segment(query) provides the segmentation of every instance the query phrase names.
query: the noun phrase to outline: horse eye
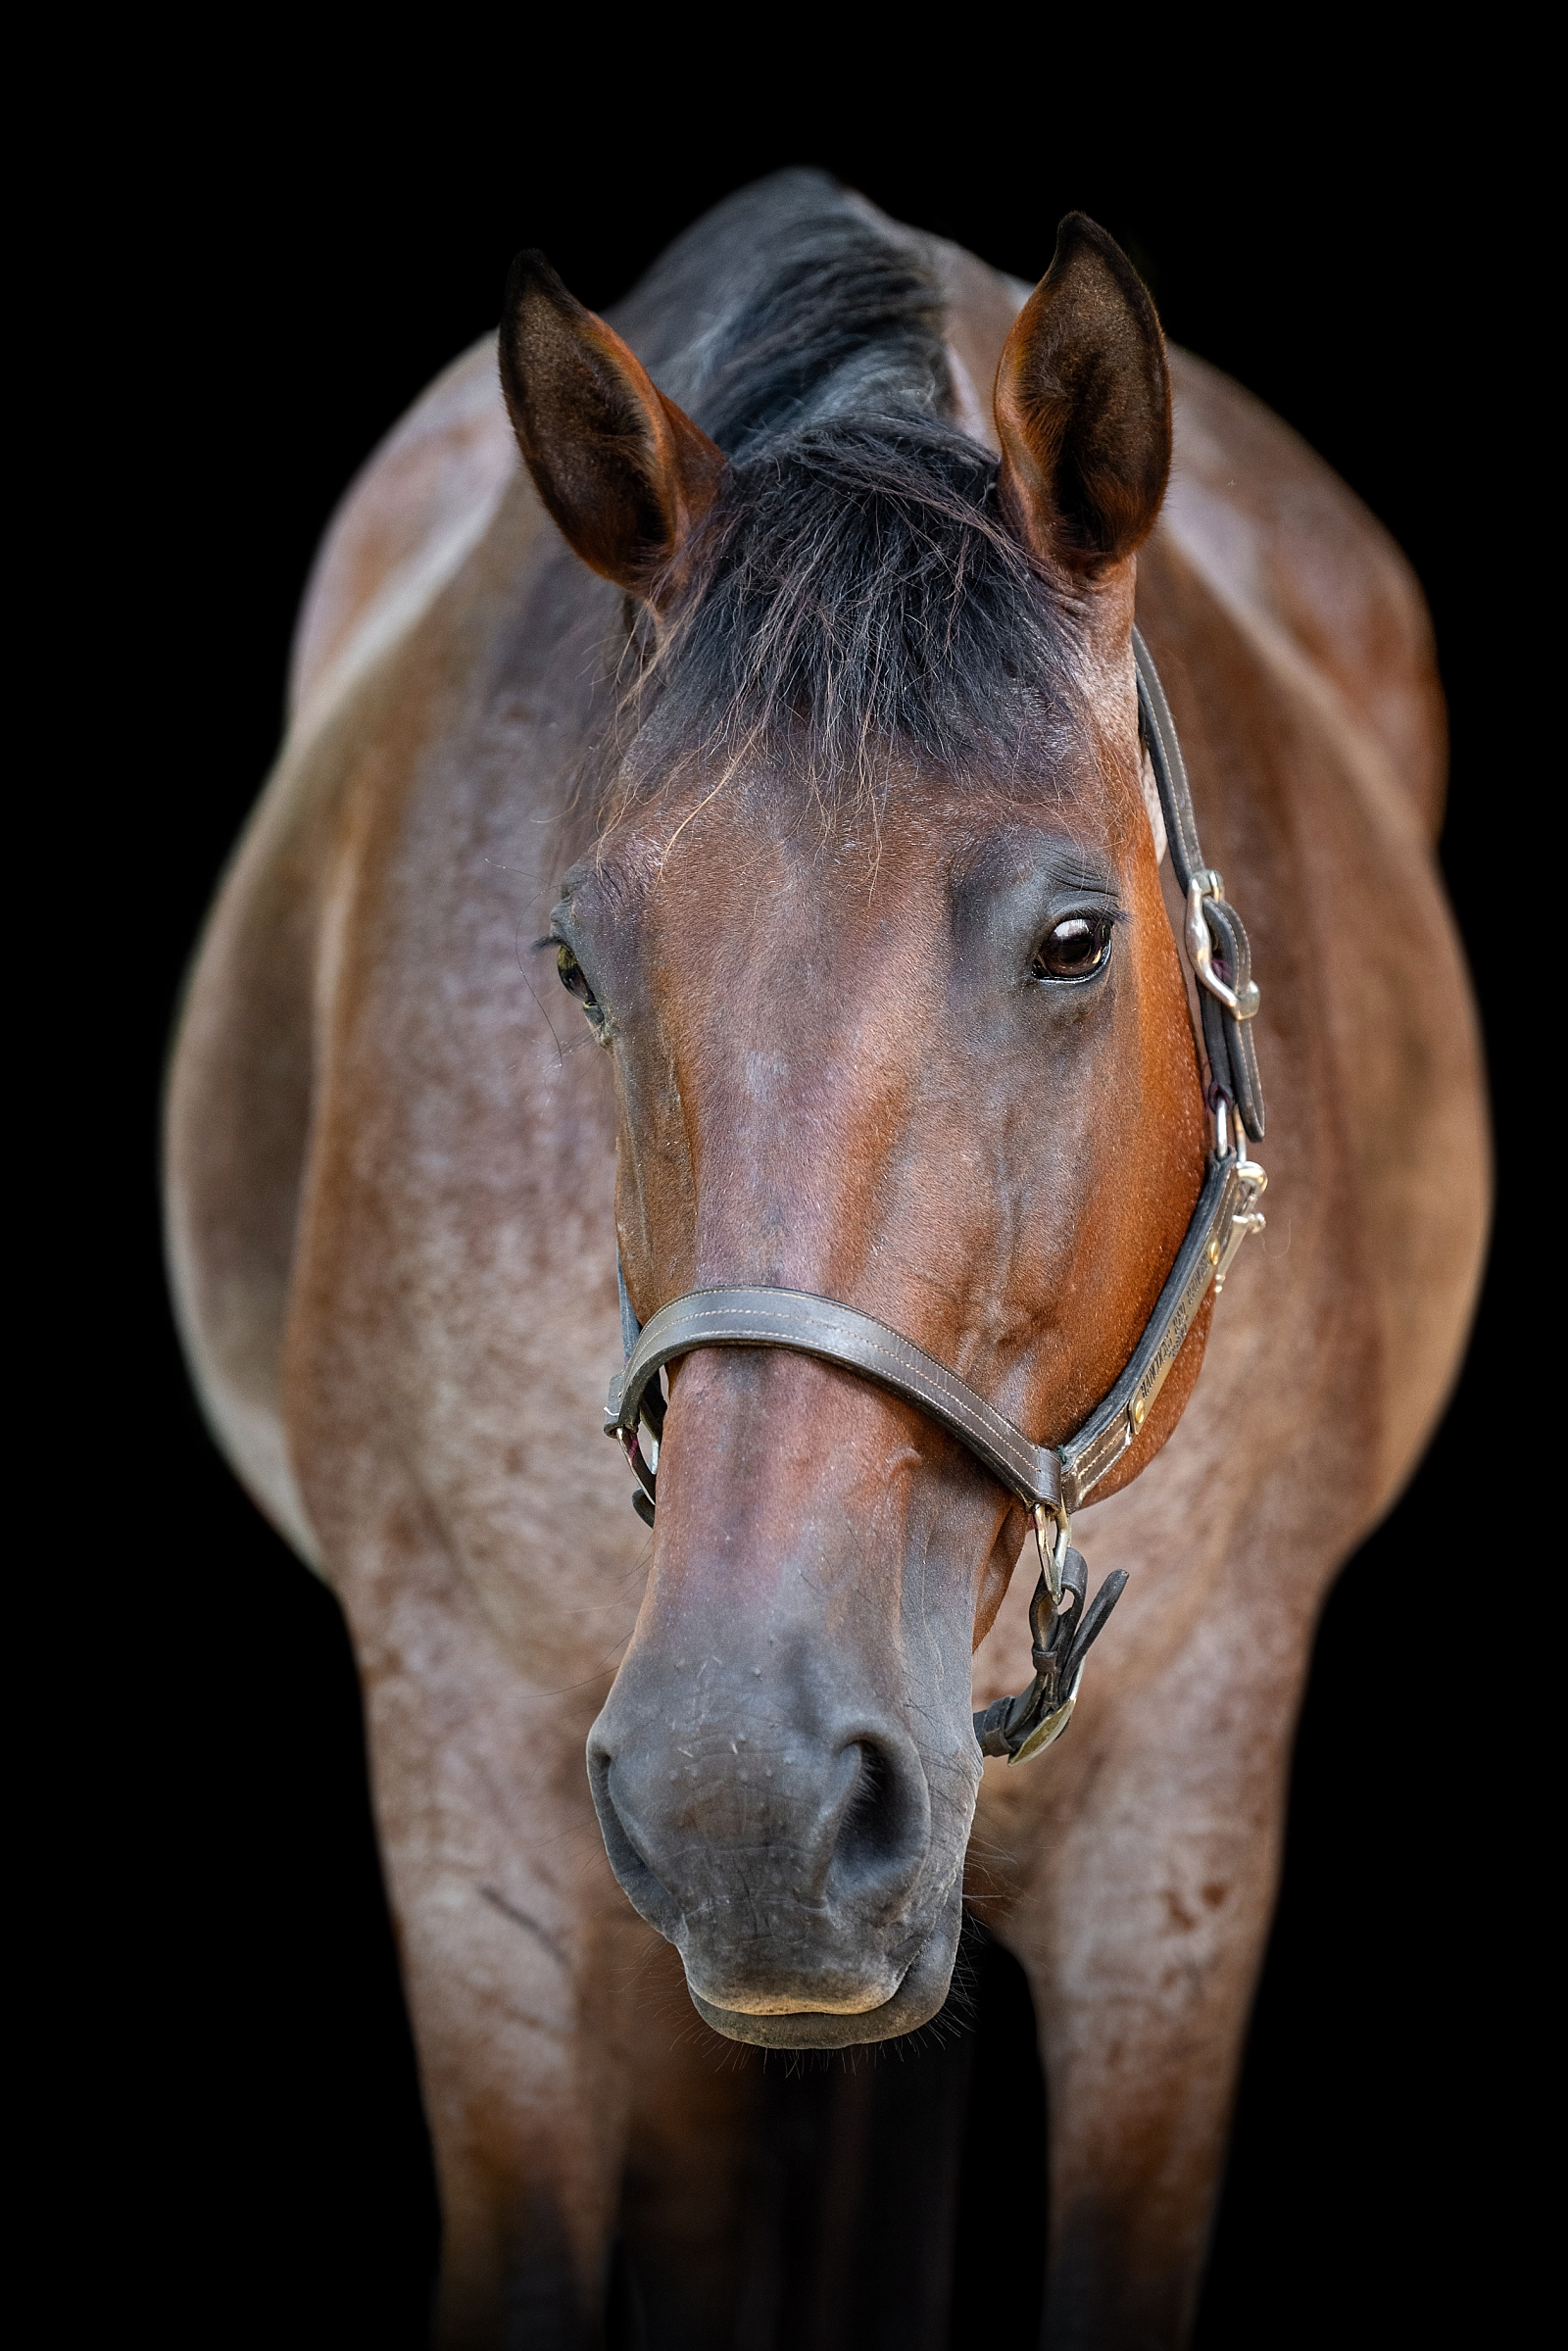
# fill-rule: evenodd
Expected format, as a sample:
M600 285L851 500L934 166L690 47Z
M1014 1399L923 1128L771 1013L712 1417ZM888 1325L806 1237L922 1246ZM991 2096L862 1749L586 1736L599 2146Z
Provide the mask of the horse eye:
M564 943L558 945L557 967L563 986L585 1006L596 1006L597 1001L579 963L569 948Z
M1108 955L1113 926L1108 915L1076 915L1065 918L1054 925L1039 949L1032 967L1036 978L1075 979L1084 977L1102 966Z

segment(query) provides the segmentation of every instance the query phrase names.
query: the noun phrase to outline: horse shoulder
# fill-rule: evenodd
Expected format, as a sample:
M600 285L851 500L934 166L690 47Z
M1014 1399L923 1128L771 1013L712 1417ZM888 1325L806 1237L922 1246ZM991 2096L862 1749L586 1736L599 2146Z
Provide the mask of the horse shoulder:
M285 751L241 838L199 941L176 1029L166 1103L164 1196L171 1287L187 1361L211 1432L252 1499L304 1559L318 1566L316 1542L290 1465L281 1413L280 1370L297 1219L314 1090L314 982L322 896L320 878L337 804L331 735L316 736L314 759Z
M301 607L292 653L289 697L290 717L297 720L330 703L418 617L483 534L518 469L516 447L501 397L494 335L487 335L451 364L424 391L371 455L339 504L320 544Z
M535 521L497 385L492 338L446 369L368 463L327 528L304 602L296 638L288 733L277 763L236 848L197 948L176 1031L165 1115L166 1236L176 1312L198 1396L219 1444L253 1499L305 1559L318 1565L318 1548L290 1463L282 1411L281 1367L316 1084L320 1004L331 991L332 953L378 797L373 768L411 642L497 516L509 485Z
M1297 960L1297 989L1312 1004L1333 1086L1313 1102L1292 1101L1283 1075L1270 1085L1271 1227L1290 1233L1294 1199L1322 1176L1289 1166L1301 1117L1343 1127L1348 1149L1345 1275L1354 1262L1357 1289L1374 1313L1381 1370L1365 1405L1382 1431L1370 1516L1379 1515L1409 1474L1452 1384L1473 1308L1489 1220L1490 1161L1478 1023L1462 955L1433 852L1442 813L1447 742L1430 622L1417 581L1393 540L1330 467L1258 401L1205 363L1172 351L1176 452L1164 512L1141 563L1140 613L1156 651L1187 608L1189 632L1230 645L1228 680L1202 722L1194 712L1189 758L1207 725L1217 750L1245 703L1273 700L1275 722L1252 730L1252 769L1229 785L1252 809L1200 811L1207 846L1266 945L1258 975L1268 996L1270 968ZM1239 837L1247 822L1275 832L1275 869L1249 875ZM1198 612L1203 589L1214 601L1206 630ZM1243 1317L1244 1281L1226 1320ZM1268 903L1289 872L1288 901Z
M1267 1101L1268 1230L1261 1248L1238 1268L1217 1314L1200 1396L1234 1365L1236 1417L1263 1427L1257 1351L1285 1342L1271 1377L1297 1418L1292 1456L1304 1466L1309 1426L1335 1425L1340 1484L1356 1496L1351 1541L1377 1521L1413 1468L1453 1382L1473 1308L1489 1224L1490 1159L1477 1014L1451 912L1424 827L1372 735L1289 636L1214 587L1174 531L1158 529L1140 558L1139 619L1162 670L1188 759L1201 839L1252 932L1253 969L1264 997L1256 1027ZM1231 1464L1247 1476L1256 1465L1239 1445ZM1176 922L1183 910L1173 883L1166 903ZM1350 1472L1351 1431L1365 1469Z
M1306 669L1377 754L1416 812L1428 840L1435 841L1443 819L1447 737L1430 621L1417 579L1390 535L1325 463L1263 404L1207 363L1174 347L1170 352L1175 415L1175 459L1162 523L1222 601L1256 633L1271 637L1275 656Z

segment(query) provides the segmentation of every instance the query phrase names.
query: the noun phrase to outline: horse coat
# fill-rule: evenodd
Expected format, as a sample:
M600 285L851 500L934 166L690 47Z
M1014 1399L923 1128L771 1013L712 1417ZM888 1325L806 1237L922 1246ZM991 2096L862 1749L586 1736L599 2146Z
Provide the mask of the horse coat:
M364 1681L375 1800L444 2203L442 2340L459 2343L596 2340L612 2241L628 2244L652 2341L784 2341L746 2299L746 2214L757 2175L758 2075L695 2023L675 1949L631 1909L608 1863L581 1758L644 1602L652 1547L600 1419L618 1360L615 1077L531 946L571 859L592 858L600 821L584 752L605 734L624 599L565 547L518 456L488 338L439 378L371 460L329 528L299 622L286 745L213 908L182 1017L169 1096L168 1185L172 1275L192 1371L215 1431L248 1491L343 1599ZM1489 1182L1476 1022L1431 850L1443 797L1444 724L1424 607L1397 551L1345 488L1275 417L1199 360L1171 353L1175 458L1158 520L1136 559L1136 612L1175 709L1205 844L1251 928L1269 1105L1270 1231L1237 1261L1185 1409L1148 1467L1080 1522L1095 1567L1131 1572L1067 1739L1028 1770L979 1763L966 1898L1030 1977L1050 2092L1051 2344L1179 2342L1191 2319L1245 2020L1272 1903L1290 1739L1322 1592L1408 1475L1450 1384L1478 1281ZM611 319L659 388L722 448L748 389L714 371L726 327L820 249L912 273L946 358L923 393L949 429L995 453L991 384L1028 289L805 172L733 197L683 237ZM861 316L768 430L878 411L909 390L912 345ZM1030 1576L1014 1576L978 1645L961 1714L1019 1685ZM892 1407L833 1394L847 1461ZM806 1373L779 1375L777 1429L827 1406ZM699 1368L683 1429L724 1403ZM1102 1198L1131 1176L1109 1142Z

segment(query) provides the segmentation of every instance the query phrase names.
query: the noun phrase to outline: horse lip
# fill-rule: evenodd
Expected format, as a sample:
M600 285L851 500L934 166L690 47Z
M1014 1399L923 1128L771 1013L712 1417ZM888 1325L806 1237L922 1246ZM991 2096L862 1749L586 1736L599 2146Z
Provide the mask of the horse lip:
M765 2047L828 2050L889 2039L919 2029L939 2011L948 1996L962 1918L961 1873L956 1877L929 1936L906 1969L891 1997L862 2011L812 2009L766 2013L727 2010L707 2002L688 1981L688 1992L700 2016L713 2030L729 2039Z
M891 1993L874 1988L861 1999L851 1997L839 2000L809 2001L787 2007L781 2000L763 1998L755 2006L740 2010L729 2010L700 1994L688 1974L688 1991L703 2014L753 2018L804 2015L833 2017L854 2017L876 2012L896 1999L909 1972L907 1967L900 1971Z

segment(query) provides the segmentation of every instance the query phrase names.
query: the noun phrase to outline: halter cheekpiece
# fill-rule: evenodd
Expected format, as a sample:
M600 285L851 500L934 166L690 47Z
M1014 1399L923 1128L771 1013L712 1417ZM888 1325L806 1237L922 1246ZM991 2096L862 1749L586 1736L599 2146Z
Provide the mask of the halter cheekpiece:
M1071 1542L1071 1518L1138 1436L1211 1284L1217 1295L1241 1244L1265 1224L1257 1205L1267 1176L1246 1152L1246 1138L1263 1139L1264 1108L1250 1025L1259 1004L1246 930L1224 896L1222 876L1203 862L1184 762L1166 699L1148 648L1133 630L1141 732L1155 776L1173 869L1186 898L1184 944L1198 983L1215 1138L1200 1195L1155 1307L1124 1371L1082 1427L1059 1447L1037 1445L955 1372L890 1327L835 1299L777 1288L711 1288L680 1296L639 1327L617 1266L625 1361L610 1388L604 1427L622 1444L638 1481L633 1506L653 1525L664 1402L657 1374L687 1351L713 1347L783 1347L838 1363L910 1402L960 1440L1032 1513L1042 1570L1030 1607L1035 1679L1021 1694L999 1699L973 1718L981 1750L1020 1763L1060 1737L1073 1712L1085 1658L1126 1584L1124 1571L1112 1571L1086 1606L1087 1568Z

